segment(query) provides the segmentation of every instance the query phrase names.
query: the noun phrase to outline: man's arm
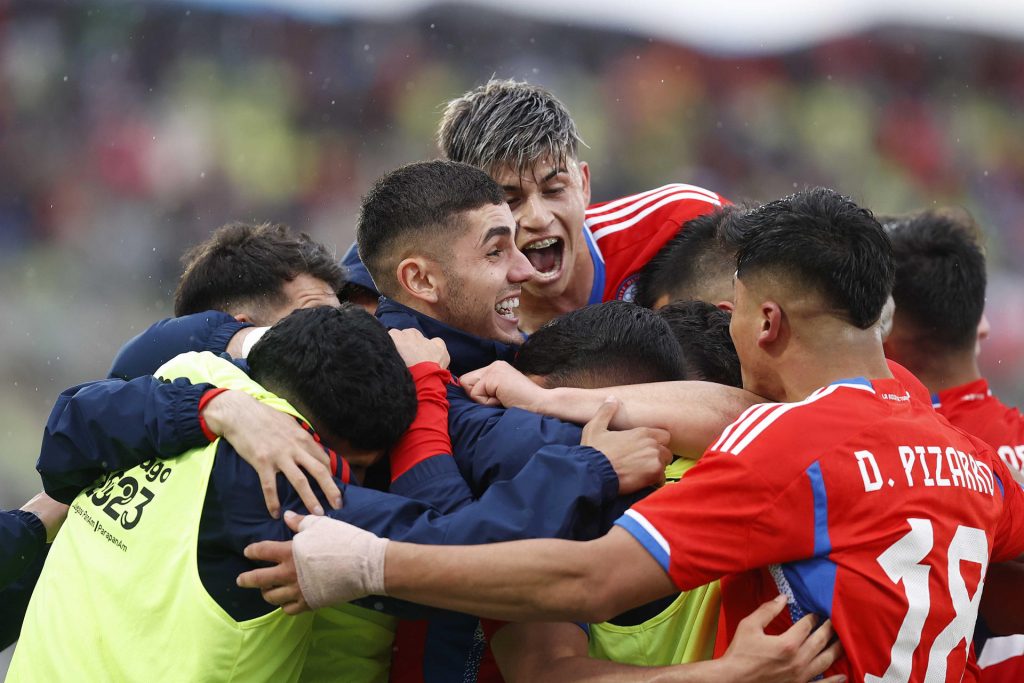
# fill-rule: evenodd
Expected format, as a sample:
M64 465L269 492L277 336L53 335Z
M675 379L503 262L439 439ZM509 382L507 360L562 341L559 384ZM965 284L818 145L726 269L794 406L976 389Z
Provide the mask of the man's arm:
M473 399L485 404L519 408L572 422L581 423L587 420L608 396L615 396L623 404L611 424L616 429L627 429L641 426L665 429L672 435L668 446L675 454L697 458L746 408L764 399L746 391L713 383L692 381L666 382L595 389L558 388L546 389L539 387L506 363L499 361L487 367L463 376L460 381Z
M503 678L510 683L527 682L532 683L585 681L589 683L631 683L638 680L683 683L717 683L721 681L743 681L762 683L810 681L824 672L841 653L838 642L830 643L833 633L829 622L814 630L814 617L806 617L779 636L765 635L764 629L785 607L785 599L776 599L763 605L739 623L736 635L727 652L719 659L668 666L646 667L589 658L586 634L578 625L567 623L513 623L500 628L490 643ZM827 679L838 682L842 677Z
M208 351L218 354L224 352L237 333L252 326L248 323L238 322L232 315L218 311L207 311L177 318L172 318L159 321L126 343L116 355L108 377L130 380L145 375L152 375L163 364L179 354L192 351Z

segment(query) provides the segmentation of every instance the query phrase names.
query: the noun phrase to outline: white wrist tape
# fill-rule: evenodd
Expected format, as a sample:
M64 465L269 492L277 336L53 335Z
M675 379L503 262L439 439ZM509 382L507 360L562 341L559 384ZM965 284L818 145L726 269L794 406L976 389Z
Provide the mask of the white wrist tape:
M313 609L347 602L364 596L384 594L384 565L387 540L348 524L322 516L305 516L300 525L300 532L294 537L293 554L299 586L308 605Z
M255 327L243 338L240 353L240 357L244 359L247 358L252 348L271 327Z

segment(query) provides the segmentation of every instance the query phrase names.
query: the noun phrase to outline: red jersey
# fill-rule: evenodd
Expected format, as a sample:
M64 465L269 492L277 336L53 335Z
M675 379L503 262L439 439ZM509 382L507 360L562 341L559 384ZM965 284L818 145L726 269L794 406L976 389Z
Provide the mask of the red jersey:
M595 280L589 303L616 300L633 300L639 272L651 259L680 229L686 222L729 202L717 194L693 185L671 184L650 191L590 206L585 213L584 235L591 252L595 267Z
M1015 408L1009 407L993 396L985 379L978 380L940 392L932 397L934 408L954 425L978 437L992 446L1017 480L1024 485L1024 416Z
M738 621L781 592L789 597L790 608L767 628L778 634L807 612L830 616L847 653L828 673L843 673L852 681L961 681L980 600L980 586L989 562L1017 557L1024 549L1024 493L989 446L947 423L896 380L858 378L821 388L799 403L753 405L732 424L679 484L659 490L633 507L617 522L642 543L682 591L721 577L725 641L733 637Z
M1015 408L1009 407L993 396L985 379L981 379L940 392L932 396L934 408L954 425L984 440L994 448L1018 482L1024 483L1024 416ZM978 658L980 669L980 680L986 683L1010 683L1024 680L1024 635L988 638Z

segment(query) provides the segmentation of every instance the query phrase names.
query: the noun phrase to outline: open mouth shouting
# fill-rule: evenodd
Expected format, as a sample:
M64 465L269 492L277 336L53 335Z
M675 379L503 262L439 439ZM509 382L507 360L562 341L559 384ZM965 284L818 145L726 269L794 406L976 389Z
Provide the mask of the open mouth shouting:
M520 304L519 294L518 293L506 297L497 302L494 308L499 317L514 322L518 322L517 310Z
M545 237L524 245L521 250L536 270L535 280L548 281L557 279L562 272L564 243L562 239L557 237Z

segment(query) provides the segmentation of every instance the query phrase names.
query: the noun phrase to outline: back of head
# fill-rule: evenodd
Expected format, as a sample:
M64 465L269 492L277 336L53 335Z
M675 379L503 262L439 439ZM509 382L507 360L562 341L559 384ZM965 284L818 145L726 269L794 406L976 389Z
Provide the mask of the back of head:
M274 325L254 346L248 356L252 377L266 388L289 401L310 420L316 430L345 440L355 449L367 451L385 450L394 445L411 423L416 413L416 392L411 376L384 327L370 314L350 303L337 307L321 307L297 310Z
M730 314L707 302L690 300L673 302L659 309L656 313L667 322L682 350L686 368L686 379L708 381L741 388L742 382L739 359L729 332Z
M727 205L687 222L676 236L671 239L641 271L637 285L636 303L647 308L653 308L660 302L699 300L713 303L731 299L732 277L735 270L735 248L723 239L726 224L742 211L736 205Z
M438 134L439 150L444 158L473 165L495 175L499 169L510 168L522 176L531 170L537 161L548 159L555 167L565 167L566 159L576 159L578 147L582 142L574 122L565 106L546 89L523 82L492 79L485 84L449 102L443 115Z
M822 299L823 312L829 313L864 331L876 323L892 288L894 273L892 249L886 234L871 212L831 189L815 187L769 203L736 217L726 238L737 244L737 277L743 280L764 276L784 281L803 292L816 292Z
M499 186L485 173L466 164L438 160L408 164L381 177L363 199L357 226L357 238L360 255L381 294L394 297L400 288L395 273L397 266L403 259L413 255L424 255L438 260L447 250L451 241L461 235L465 226L461 214L488 205L499 205L505 201Z
M175 292L174 313L179 316L210 310L223 311L234 315L243 310L250 311L278 307L284 300L283 286L299 275L307 274L326 283L336 292L342 281L341 268L325 246L312 240L306 233L296 233L284 224L261 224L231 223L216 230L209 239L189 249L181 259L185 267Z
M683 357L667 324L651 311L625 301L612 301L581 308L553 319L528 338L519 351L515 361L515 367L525 374L542 377L546 387L578 387L587 388L677 380L683 379Z
M921 212L908 217L888 219L884 221L894 252L896 272L893 294L896 306L896 325L905 328L902 332L911 334L922 352L933 352L973 350L977 339L977 330L984 311L986 280L985 256L979 241L979 231L970 214L945 210Z

